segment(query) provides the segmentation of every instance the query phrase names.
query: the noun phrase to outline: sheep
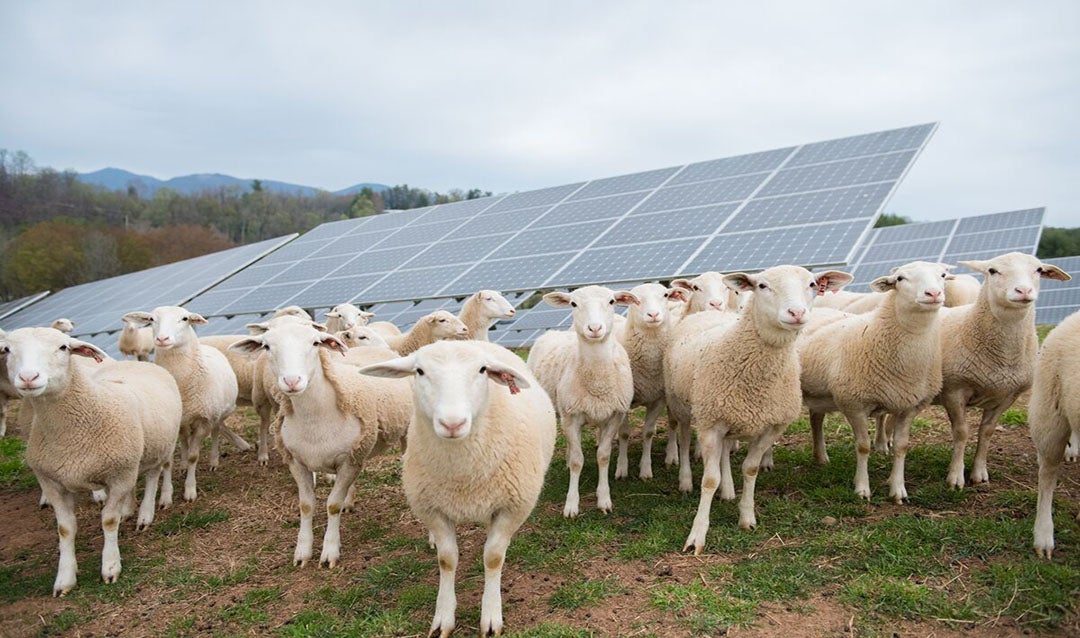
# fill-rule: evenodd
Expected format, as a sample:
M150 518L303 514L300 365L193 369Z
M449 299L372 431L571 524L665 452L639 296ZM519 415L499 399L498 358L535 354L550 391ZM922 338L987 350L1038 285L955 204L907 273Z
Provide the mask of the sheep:
M1013 252L984 261L960 261L961 265L983 274L985 283L980 287L975 303L942 310L941 325L943 383L941 391L935 402L945 406L952 426L953 453L946 483L953 488L962 489L964 485L964 454L969 433L966 417L966 407L982 407L977 448L970 476L972 484L988 482L987 461L989 443L1001 414L1031 385L1038 345L1035 323L1035 305L1041 277L1063 281L1071 279L1068 273L1031 255Z
M340 559L340 516L347 492L359 474L364 460L403 439L412 409L408 392L398 390L405 381L375 380L359 374L358 367L333 360L348 351L347 346L334 336L300 322L279 324L261 335L248 337L230 347L241 352L267 352L264 356L275 379L280 400L278 445L297 484L300 504L300 529L294 554L294 565L302 567L311 559L313 542L312 521L315 501L313 472L334 472L337 477L327 501L328 520L319 564L334 568Z
M488 529L483 558L485 570L479 633L485 637L502 633L501 575L507 548L514 534L535 507L554 449L556 435L555 416L551 401L519 359L510 351L490 343L474 342L441 342L423 347L406 357L362 368L361 373L395 377L414 374L413 398L414 410L402 472L403 487L412 512L433 532L438 555L440 582L436 608L429 635L447 638L455 627L456 604L454 582L459 556L455 527L469 521L485 525Z
M682 288L668 289L656 283L638 285L630 291L640 301L640 305L630 305L625 329L616 333L619 341L626 351L631 364L634 392L632 406L642 405L646 407L646 414L643 426L642 454L639 469L639 478L644 479L652 478L651 450L656 421L665 406L664 398L663 359L672 326L671 315L667 307L670 302L686 302L690 294ZM628 464L627 451L630 428L628 419L623 422L619 432L619 451L615 474L616 479L627 477Z
M384 336L391 349L403 356L411 353L423 346L440 339L459 338L469 338L469 330L463 322L447 311L436 311L423 317L404 335Z
M354 305L349 303L336 305L329 311L325 313L327 320L326 324L327 332L336 333L365 325L371 317L375 317L374 313L361 310Z
M64 596L77 583L75 492L107 488L108 495L101 513L104 538L101 574L106 583L116 583L122 568L117 536L120 521L133 513L136 484L140 473L146 484L137 519L137 529L144 530L153 522L159 477L165 473L158 505L168 507L172 501L171 463L182 414L181 397L175 381L165 370L148 363L105 360L108 356L95 346L49 328L27 328L6 333L0 340L0 350L7 356L7 377L26 403L32 405L34 414L26 450L26 460L55 511L60 548L59 568L53 587L53 596ZM75 364L73 356L91 358L99 364L93 367Z
M350 348L366 347L389 348L389 345L381 334L374 330L366 326L361 326L333 333Z
M139 361L149 361L150 354L154 351L153 330L148 327L142 327L136 322L124 320L122 330L119 337L118 349L124 357L132 356Z
M250 445L226 426L225 420L235 410L238 391L237 379L224 355L213 347L199 344L194 326L208 323L204 317L178 306L160 306L149 312L130 312L124 316L125 320L153 328L155 343L155 363L166 369L176 380L183 399L183 417L180 430L180 455L187 463L184 496L185 501L192 501L197 497L196 471L202 440L211 435L210 467L213 471L219 464L219 436L224 432L241 452L250 449Z
M1080 347L1080 311L1063 320L1045 339L1037 360L1029 409L1029 422L1030 434L1036 447L1038 463L1038 492L1036 517L1034 527L1034 548L1039 556L1050 559L1054 546L1053 517L1053 497L1067 441L1080 433L1080 359L1075 355Z
M739 528L755 528L754 495L756 478L763 455L801 410L800 366L795 344L799 330L805 325L814 298L821 289L839 289L852 280L852 275L834 270L815 274L801 267L783 265L756 274L734 273L723 276L726 286L743 291L755 291L741 317L698 334L697 338L677 347L690 356L680 357L669 392L692 406L692 427L697 430L705 464L698 510L683 549L700 555L704 548L712 502L716 489L726 482L733 494L733 484L721 474L721 462L726 464L730 437L751 442L743 466L743 494L739 506ZM685 425L680 423L680 449L685 451L689 438ZM681 469L689 469L688 461Z
M814 307L827 307L853 314L861 314L873 311L884 297L874 293L861 293L841 291L836 294L819 297ZM945 307L950 308L962 306L973 303L977 297L981 286L978 280L970 275L950 275L945 282Z
M309 321L313 321L313 317L301 307L294 305L276 309L272 315L272 319L287 316L292 316Z
M397 326L390 322L386 321L378 321L367 324L369 325L366 326L376 331L385 338L395 337L403 334Z
M910 424L916 413L939 393L942 382L940 327L940 310L944 303L944 283L950 267L944 264L916 261L893 269L892 274L875 279L871 284L872 289L884 295L874 312L840 318L829 317L830 323L805 335L798 344L802 366L801 378L803 399L809 410L814 439L814 453L819 462L829 461L824 447L823 422L826 412L838 410L844 413L855 433L857 458L855 493L869 500L871 493L867 470L869 450L868 418L881 412L890 412L895 420L892 474L889 481L891 498L900 504L908 497L904 483L904 462L908 446Z
M9 400L21 398L15 388L10 382L8 378L6 356L0 351L0 437L6 436L7 418L7 404ZM0 328L0 340L7 334ZM22 414L22 408L19 413Z
M470 340L488 341L488 330L497 319L506 319L514 317L516 312L512 305L498 292L493 290L480 290L467 298L458 315L458 319L468 328Z
M957 274L946 280L945 290L946 300L945 306L948 308L963 306L974 303L979 295L981 285L978 279L970 275L964 274Z
M67 318L60 318L53 321L50 327L63 333L70 334L75 328L73 321Z
M633 382L630 362L625 350L613 336L614 306L640 303L635 295L627 291L615 291L599 286L585 286L570 293L550 292L542 298L553 307L572 307L573 327L572 331L549 331L535 342L528 356L528 367L551 398L557 409L567 443L567 460L570 472L570 481L563 513L565 517L573 518L579 514L579 482L583 461L581 445L581 427L587 423L598 426L597 443L597 460L599 475L597 490L597 508L604 513L612 512L612 505L607 471L614 437L630 409L633 393Z

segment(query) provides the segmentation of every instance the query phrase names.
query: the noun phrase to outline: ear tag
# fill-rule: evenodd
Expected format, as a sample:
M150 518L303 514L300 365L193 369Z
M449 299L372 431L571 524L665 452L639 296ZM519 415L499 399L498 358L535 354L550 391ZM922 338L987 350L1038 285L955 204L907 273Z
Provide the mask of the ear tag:
M514 376L511 374L506 372L502 372L498 374L500 379L506 383L509 389L511 394L517 394L521 391L516 384Z

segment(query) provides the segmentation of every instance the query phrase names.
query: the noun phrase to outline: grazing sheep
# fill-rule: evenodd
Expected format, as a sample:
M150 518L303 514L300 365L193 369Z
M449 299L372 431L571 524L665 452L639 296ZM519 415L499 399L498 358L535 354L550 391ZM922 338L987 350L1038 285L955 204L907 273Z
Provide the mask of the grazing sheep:
M133 513L137 479L141 472L145 482L144 496L138 511L137 527L141 530L152 524L159 478L165 473L159 505L166 508L172 502L171 463L181 418L181 398L176 384L168 372L150 363L110 361L102 350L49 328L25 328L0 336L0 349L7 357L8 379L34 411L25 458L55 511L60 547L59 569L52 589L55 596L67 594L77 583L75 492L108 489L101 515L104 538L101 573L105 583L115 583L122 569L117 533L121 520ZM99 365L92 367L74 363L72 356L93 358Z
M465 324L452 314L446 311L436 311L423 317L405 334L388 337L384 336L391 349L403 356L411 353L423 346L441 339L462 338L469 338L469 331Z
M53 321L50 327L65 334L70 334L75 328L73 321L67 318L60 318L54 321Z
M459 312L458 317L468 329L469 338L474 340L488 341L488 330L497 319L506 319L514 317L516 312L512 305L499 292L492 290L481 290L469 296Z
M124 357L133 357L137 360L145 362L150 360L150 356L154 348L152 328L143 327L139 324L125 319L123 323L123 327L119 337L118 349Z
M973 304L942 310L941 325L943 383L941 391L935 402L945 406L952 426L953 454L946 481L949 486L959 489L964 487L964 453L969 434L966 416L966 407L982 407L977 448L970 478L972 483L988 482L987 460L990 440L1001 414L1031 385L1038 345L1035 322L1035 302L1039 292L1041 277L1065 281L1072 278L1058 267L1044 263L1034 256L1013 252L984 261L962 261L958 263L983 274L985 282Z
M613 335L614 305L639 304L637 297L626 291L615 291L599 286L585 286L570 293L552 292L543 296L544 301L556 307L572 307L573 327L572 331L548 331L535 342L528 355L528 366L552 400L557 409L567 443L567 459L570 472L570 482L563 514L567 517L576 517L579 512L579 481L584 459L581 447L581 427L591 423L597 426L597 460L599 475L597 490L597 508L604 512L613 510L607 473L613 440L628 412L633 398L633 381L629 357Z
M359 474L364 460L401 440L405 435L411 409L408 392L400 389L409 382L371 379L359 374L357 366L337 362L348 350L347 346L334 336L299 321L277 325L262 335L245 338L230 347L241 352L263 352L274 379L280 402L278 441L281 452L297 484L300 504L300 527L293 563L302 567L311 559L313 542L312 521L315 503L313 472L335 473L336 480L327 501L328 518L320 563L333 569L340 559L340 517L349 489Z
M516 355L494 344L475 342L442 342L423 347L410 356L362 368L362 373L383 376L415 375L413 390L415 408L408 435L408 449L403 461L402 482L412 512L431 530L438 551L440 582L436 608L429 635L447 637L455 627L456 602L453 582L459 557L455 526L472 521L488 527L483 559L485 570L480 625L481 636L499 635L502 631L501 575L507 548L514 534L536 505L553 452L556 432L552 403Z
M1066 318L1045 338L1034 373L1033 389L1029 406L1029 423L1030 433L1036 448L1039 469L1037 510L1034 528L1034 545L1037 555L1050 559L1054 548L1053 515L1053 497L1067 440L1080 434L1080 357L1075 356L1080 349L1080 311Z
M219 464L219 437L224 433L241 452L250 449L250 445L226 426L225 420L235 410L238 391L237 379L224 355L213 347L199 344L194 325L207 324L206 319L179 306L160 306L149 312L132 312L125 315L124 320L152 327L155 341L155 363L166 369L175 379L183 400L183 417L180 430L180 454L187 464L184 499L190 502L197 497L196 468L201 450L201 442L211 435L210 467L213 471Z
M639 469L639 478L644 479L652 478L651 449L657 420L665 405L663 358L672 327L671 314L668 309L669 302L686 302L690 294L682 288L668 289L658 283L650 283L637 286L630 291L639 300L640 305L630 305L625 329L616 333L629 358L633 377L634 396L631 406L646 406L646 414L643 426L642 454ZM615 473L615 479L627 477L628 472L627 452L630 429L629 418L622 423L619 434L619 452Z
M941 370L940 311L944 302L944 285L949 265L917 261L893 269L892 274L875 279L870 287L884 296L878 307L869 313L838 318L829 315L827 325L811 331L799 339L803 399L809 410L814 439L814 453L819 462L828 462L824 443L823 422L826 412L840 410L853 428L856 440L857 464L854 488L858 496L869 499L868 457L870 450L868 419L879 412L890 412L895 419L893 467L889 482L890 496L899 504L908 497L904 483L904 466L911 422L917 412L934 398L941 389Z
M327 332L336 333L349 330L355 327L365 326L370 318L375 316L374 313L361 310L354 305L349 303L337 305L329 311L325 313L327 320L326 324Z
M739 528L755 528L754 495L756 478L763 455L801 410L800 367L795 344L798 331L805 325L814 298L820 289L839 289L852 280L851 275L836 270L815 274L799 266L777 266L756 274L735 273L724 276L725 285L743 291L755 291L742 315L735 320L699 334L698 340L681 345L695 356L682 358L680 365L692 368L691 375L675 369L677 382L669 387L676 396L693 406L692 425L697 432L705 464L698 510L683 549L701 554L708 529L712 498L724 479L721 469L730 445L726 438L750 441L743 467L743 494L739 506ZM680 449L689 438L680 430Z

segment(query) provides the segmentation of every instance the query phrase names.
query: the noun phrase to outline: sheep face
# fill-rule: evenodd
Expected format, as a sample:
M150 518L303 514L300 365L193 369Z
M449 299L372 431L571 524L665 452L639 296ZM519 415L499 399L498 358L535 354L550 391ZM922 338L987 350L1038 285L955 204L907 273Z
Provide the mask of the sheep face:
M512 305L498 291L490 290L481 290L474 294L476 299L480 302L483 314L488 317L500 319L511 318L515 316L516 312Z
M875 279L870 285L875 292L895 291L898 306L903 303L911 308L933 312L943 307L945 299L944 283L952 266L940 263L916 261L892 269L891 274Z
M327 332L327 327L312 320L293 315L283 315L270 319L269 321L245 324L245 328L248 330L249 334L256 335L262 334L274 327L287 324L291 324L308 325L321 332Z
M723 311L727 308L728 292L729 288L724 284L723 275L717 272L711 271L702 274L692 279L676 279L671 282L672 287L682 288L690 292L688 312L694 312L709 310Z
M544 300L551 305L559 307L571 306L573 318L573 327L579 336L587 341L603 341L611 334L614 321L614 305L637 305L641 303L634 294L628 291L615 291L599 286L585 286L570 293L554 292L544 295Z
M374 376L396 378L414 375L413 389L415 410L422 418L419 422L430 422L434 432L438 437L449 440L465 439L487 409L492 389L489 380L508 387L512 394L529 387L528 381L518 372L494 360L484 352L464 342L439 342L425 346L408 356L360 368L360 373Z
M349 330L353 328L365 325L371 317L374 317L374 313L359 310L354 304L339 304L326 313L326 318L336 318L340 320L342 330Z
M74 329L74 324L69 318L61 318L54 321L51 325L51 327L66 334L70 334Z
M420 320L430 323L432 336L437 340L457 338L462 339L468 338L469 332L465 324L452 314L446 311L435 311Z
M335 335L346 344L349 348L364 347L378 347L389 348L388 344L379 333L372 329L364 326L361 326L339 332Z
M962 261L958 263L984 275L986 295L991 304L999 308L1026 308L1034 304L1038 296L1041 279L1046 278L1064 281L1071 279L1070 275L1056 266L1044 263L1035 256L1014 252L983 261Z
M669 315L669 301L687 300L686 290L679 288L669 290L660 284L649 283L637 286L630 291L639 301L639 304L630 304L629 313L635 322L646 327L654 328L663 324Z
M193 326L208 323L200 314L190 312L180 306L162 306L155 308L151 313L141 312L133 312L125 314L122 320L131 322L141 326L151 326L153 334L155 348L164 350L196 341L197 337Z
M786 265L770 268L757 274L735 273L723 276L726 286L741 293L753 293L748 306L758 325L771 325L788 330L800 330L809 319L808 314L817 295L829 291L839 290L853 279L852 275L838 271L828 271L815 274L801 267Z
M273 315L273 319L284 316L293 316L310 321L313 319L310 314L306 312L303 308L293 305L295 306L289 306L276 310Z
M318 330L309 324L297 322L292 322L276 326L261 335L248 337L229 345L230 350L251 353L262 351L267 352L269 366L275 377L278 388L287 395L299 395L307 389L311 379L320 367L319 348L325 348L336 351L344 355L348 349L347 345L335 336Z
M21 397L37 397L62 392L67 385L70 373L69 368L72 355L92 358L101 363L108 356L94 345L72 338L52 328L25 328L6 333L0 339L0 355L6 356L9 380Z

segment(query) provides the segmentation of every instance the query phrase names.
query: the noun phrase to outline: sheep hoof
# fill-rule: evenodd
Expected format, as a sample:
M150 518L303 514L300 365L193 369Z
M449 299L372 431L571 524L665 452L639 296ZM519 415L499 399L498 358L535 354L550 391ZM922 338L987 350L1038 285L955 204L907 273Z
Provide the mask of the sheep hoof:
M55 588L53 591L53 597L64 597L70 590L71 592L72 587L66 587L62 588Z
M579 513L579 509L576 504L572 505L568 503L564 506L563 515L566 518L576 518Z
M259 458L258 460L258 464L263 467L269 466L268 465L268 458Z
M639 479L642 480L649 480L653 478L653 474L652 474L651 470L649 471L643 471L639 473Z
M684 553L688 552L692 552L696 556L702 554L703 550L703 543L700 543L694 540L688 539L684 545L683 550Z
M341 509L341 513L351 513L355 511L355 504L343 504Z
M150 526L150 522L139 521L136 526L136 530L141 532L148 530Z
M1035 549L1037 557L1046 559L1047 560L1051 560L1052 548L1048 547L1036 547Z
M815 460L818 464L823 465L829 464L830 460L827 454L819 456L815 456Z
M337 565L337 560L327 560L325 561L321 561L320 564L321 567L325 567L329 569L334 569Z
M296 558L298 559L294 559L294 567L300 568L304 568L307 564L307 560L306 559L302 559Z
M628 470L625 468L617 468L614 474L614 478L617 480L619 479L623 479L628 477Z

